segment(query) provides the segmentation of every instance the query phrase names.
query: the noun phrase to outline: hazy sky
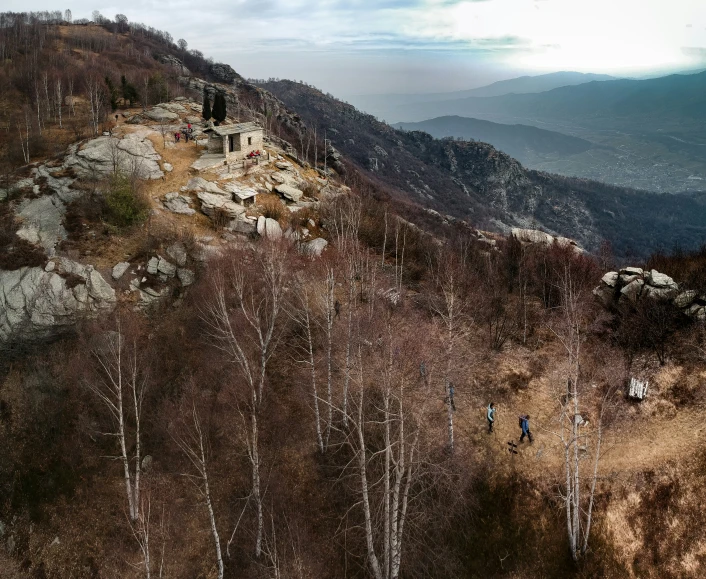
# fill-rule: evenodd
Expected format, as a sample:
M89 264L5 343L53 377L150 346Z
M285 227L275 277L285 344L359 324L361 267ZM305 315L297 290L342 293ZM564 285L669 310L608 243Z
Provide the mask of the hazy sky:
M681 70L706 65L706 0L306 0L210 0L201 3L190 0L144 0L138 3L102 4L81 0L69 6L75 18L88 17L95 8L111 19L117 13L187 39L189 46L230 64L245 77L276 77L302 79L339 96L366 93L407 92L434 92L471 88L522 73L538 73L562 70L637 75L658 71ZM3 0L3 11L58 9L56 3L43 0Z

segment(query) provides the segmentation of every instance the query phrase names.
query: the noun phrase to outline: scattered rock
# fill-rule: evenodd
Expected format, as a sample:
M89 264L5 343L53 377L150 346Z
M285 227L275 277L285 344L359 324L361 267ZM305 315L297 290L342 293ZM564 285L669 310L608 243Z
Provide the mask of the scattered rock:
M303 254L311 256L319 257L322 253L328 244L328 241L322 238L318 238L307 242L300 245L300 250Z
M649 274L648 281L650 285L656 288L667 288L677 290L678 286L671 277L656 271L653 268Z
M300 201L303 196L303 192L296 188L286 184L280 184L275 187L275 190L286 198L296 203Z
M230 231L236 233L250 234L256 231L256 223L248 220L244 220L239 218L231 221L227 228Z
M169 277L174 277L177 267L166 260L160 257L158 262L157 271Z
M179 214L191 215L195 214L195 210L190 207L191 199L185 196L180 195L176 192L165 194L165 199L163 202L164 207L170 211Z
M196 195L200 200L202 204L201 207L202 212L212 218L216 217L216 211L221 210L225 212L228 217L235 218L246 211L245 207L221 195L205 192L200 192Z
M175 242L166 249L166 254L170 257L176 262L178 266L182 267L186 264L187 258L187 253L183 243L179 242Z
M130 266L129 262L120 262L113 267L112 272L112 278L117 281L123 276Z
M184 286L188 286L194 283L195 277L195 273L191 270L183 268L179 268L177 271L177 276L183 287Z
M618 282L619 277L617 272L608 272L602 277L601 281L605 284L610 287L615 287Z
M284 161L277 161L276 160L275 165L278 169L291 171L294 169L292 164L288 162Z
M621 300L624 297L634 303L636 303L642 291L644 284L644 280L640 279L635 279L622 288L620 292L621 294Z
M163 170L167 172L172 172L173 170L173 165L167 162L164 162L163 165Z
M683 292L676 296L674 300L674 305L680 308L686 308L692 304L697 297L697 292L693 290L688 290Z
M195 192L204 191L214 194L221 195L227 197L231 197L231 193L223 190L215 183L206 180L200 177L195 177L190 179L185 187L184 191L191 191Z
M157 106L143 113L147 117L152 120L157 122L176 121L179 119L179 115L161 106Z
M148 261L147 268L147 272L152 275L156 275L158 271L159 262L159 258L155 257L153 257Z

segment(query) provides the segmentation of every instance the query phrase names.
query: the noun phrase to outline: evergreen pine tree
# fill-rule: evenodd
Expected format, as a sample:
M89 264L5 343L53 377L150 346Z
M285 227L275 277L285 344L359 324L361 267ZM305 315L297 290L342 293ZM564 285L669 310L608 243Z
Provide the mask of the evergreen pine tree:
M204 120L208 121L212 117L212 113L210 101L208 95L208 94L205 90L204 93L202 112L202 116ZM215 100L214 103L215 105Z
M214 100L214 105L212 111L212 115L214 119L217 123L221 123L225 120L227 115L226 102L223 93L216 93Z

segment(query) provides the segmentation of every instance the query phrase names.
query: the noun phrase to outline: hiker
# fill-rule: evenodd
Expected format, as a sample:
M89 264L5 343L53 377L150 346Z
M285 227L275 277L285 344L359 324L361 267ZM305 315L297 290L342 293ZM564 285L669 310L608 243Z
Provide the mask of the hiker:
M530 431L529 425L530 415L519 416L519 422L522 432L519 443L522 443L526 435L528 438L530 443L534 442L533 441L533 437Z
M493 401L491 402L487 409L488 432L488 433L492 433L493 431L496 410L495 410Z
M179 132L175 132L174 137L175 143L178 143L180 139L180 134Z
M455 411L456 411L454 398L455 390L453 383L449 383L449 402L454 412Z
M335 316L336 318L340 316L340 311L341 305L339 301L337 299L334 304Z

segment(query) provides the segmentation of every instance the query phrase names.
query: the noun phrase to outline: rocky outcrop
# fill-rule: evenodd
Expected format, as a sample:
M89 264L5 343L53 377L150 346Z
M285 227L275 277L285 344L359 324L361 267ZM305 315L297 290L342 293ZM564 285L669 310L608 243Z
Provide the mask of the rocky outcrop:
M156 122L171 122L179 120L179 117L177 113L173 112L162 106L156 106L142 114L146 117Z
M216 214L218 210L225 212L228 217L233 218L237 217L246 211L245 207L235 202L230 200L222 195L206 192L199 192L197 196L201 202L201 209L203 213L212 218L216 217Z
M314 257L319 257L327 246L328 244L327 240L321 238L317 238L310 241L300 244L300 250L302 254Z
M237 79L241 78L230 65L222 63L212 63L209 68L209 72L216 81L226 84L232 84Z
M706 295L699 295L696 291L690 290L680 291L679 285L670 277L653 269L649 271L633 267L627 267L617 271L612 271L605 274L600 283L593 291L594 296L606 307L610 307L620 304L635 304L644 299L652 299L671 303L686 315L702 320L706 319Z
M191 74L188 68L184 66L181 60L171 55L160 55L158 60L162 63L173 68L178 72L176 73L187 76Z
M564 237L554 236L539 230L531 229L511 228L511 236L521 243L526 244L539 244L548 246L555 243L562 247L571 247L575 253L580 254L584 253L583 249L579 247L575 240Z
M174 213L187 215L191 215L195 214L195 210L190 207L191 199L176 192L172 192L166 194L162 203L166 209Z
M0 349L21 342L37 341L53 337L75 324L83 315L94 315L112 310L116 303L115 291L92 266L79 264L63 257L49 262L45 268L27 267L12 271L0 271Z
M285 184L279 184L273 188L284 197L289 200L296 203L300 201L303 196L303 192L301 190L289 185Z
M87 142L80 149L75 145L71 147L65 161L65 166L71 168L80 176L92 178L113 173L116 168L127 174L134 174L143 179L159 179L165 176L159 165L161 157L155 150L145 131L140 131L126 135L123 139L109 136L102 136Z

